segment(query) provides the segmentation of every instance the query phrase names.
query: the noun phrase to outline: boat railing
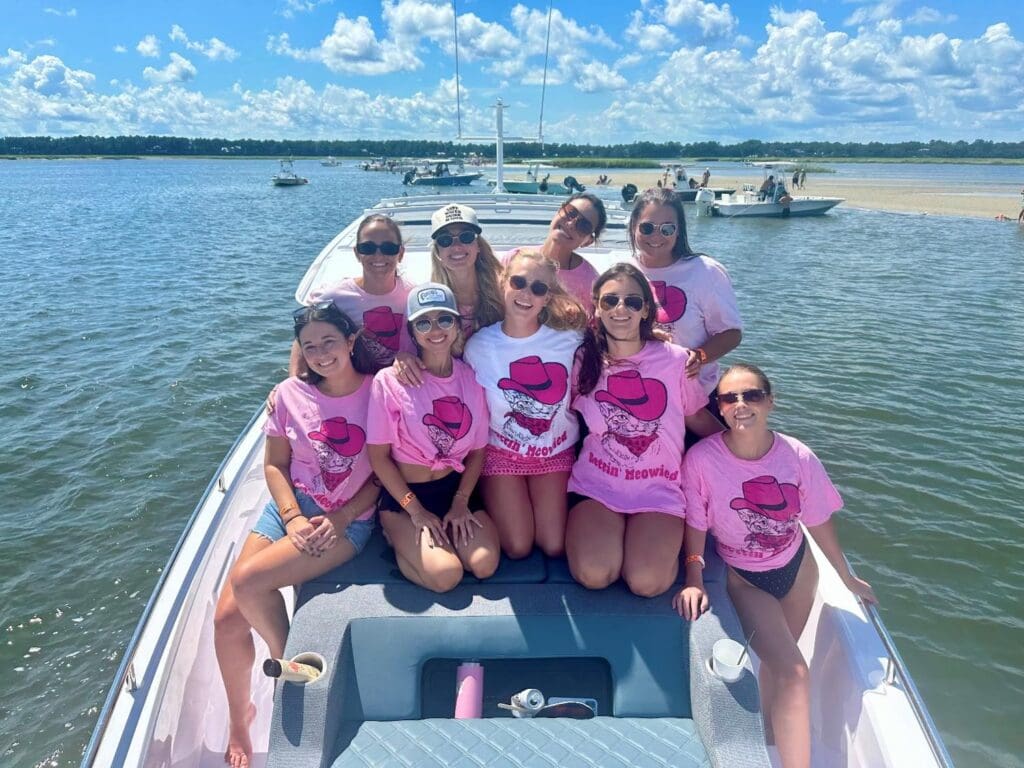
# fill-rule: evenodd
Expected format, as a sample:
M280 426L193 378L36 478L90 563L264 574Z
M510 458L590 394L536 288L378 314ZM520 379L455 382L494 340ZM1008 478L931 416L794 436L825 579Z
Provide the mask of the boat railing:
M213 492L226 493L229 485L225 482L225 469L257 420L261 417L264 407L260 405L225 455L192 513L168 560L135 628L98 718L80 764L81 768L92 766L113 712L115 703L123 686L128 693L135 693L138 688L136 671L134 665L136 651L165 585L171 575L173 566L191 533L196 521Z
M903 691L924 733L938 765L942 768L954 768L954 764L933 720L925 707L922 696L913 681L891 635L882 622L877 606L866 602L858 597L857 599L874 628L885 650L887 657L883 684L892 687L896 686L897 680L901 683ZM850 572L854 573L851 565Z

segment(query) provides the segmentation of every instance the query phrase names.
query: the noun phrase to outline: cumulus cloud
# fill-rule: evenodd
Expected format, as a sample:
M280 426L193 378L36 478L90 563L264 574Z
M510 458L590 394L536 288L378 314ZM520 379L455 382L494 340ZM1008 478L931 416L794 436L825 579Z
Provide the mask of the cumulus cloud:
M146 67L143 72L143 77L148 81L155 84L163 84L185 82L193 79L197 73L195 66L188 60L173 51L170 55L170 62L162 70L151 67Z
M95 76L87 71L68 68L59 57L49 55L41 55L28 62L21 58L21 62L11 77L11 84L45 96L62 96L74 98L79 97L89 89L95 81Z
M136 49L138 53L145 57L156 58L160 57L160 44L156 35L148 34L137 44Z
M625 31L625 38L642 51L653 52L662 51L670 48L677 44L677 37L663 24L646 24L644 20L642 11L637 10L632 13L630 23Z
M293 47L287 32L268 38L267 50L301 61L319 62L332 71L363 75L379 75L420 68L422 63L410 48L389 40L379 41L367 17L361 16L351 20L343 13L338 15L331 33L316 47L305 49Z
M217 37L210 38L207 42L193 41L189 39L181 25L173 24L169 35L170 39L183 45L189 50L195 51L212 60L232 61L238 58L239 53Z
M8 48L6 56L0 56L0 67L8 67L22 64L27 61L27 57L22 53L13 49Z
M125 46L118 44L113 47L113 50L115 53L122 54L127 52L127 48Z
M574 85L580 92L589 93L621 90L629 87L629 82L620 74L602 62L592 61L581 65L577 71Z
M691 28L699 30L702 36L707 39L721 38L733 34L738 24L728 3L719 4L697 0L666 0L661 8L651 8L653 13L671 27Z
M857 8L843 23L847 26L855 26L883 21L895 17L896 11L902 0L883 0L881 2L863 5Z
M278 12L282 16L289 19L303 13L311 13L320 6L332 3L334 0L285 0L284 5Z

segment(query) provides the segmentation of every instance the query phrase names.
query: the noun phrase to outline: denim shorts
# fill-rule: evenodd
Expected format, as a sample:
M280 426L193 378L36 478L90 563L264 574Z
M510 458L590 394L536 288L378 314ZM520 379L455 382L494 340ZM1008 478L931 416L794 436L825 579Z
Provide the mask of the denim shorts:
M276 503L271 499L264 508L262 513L252 532L273 542L285 537L287 533ZM353 546L357 554L364 549L374 529L374 520L372 517L366 520L357 520L350 523L344 531L344 536ZM308 518L324 514L323 510L319 506L311 497L295 489L295 495L301 513Z

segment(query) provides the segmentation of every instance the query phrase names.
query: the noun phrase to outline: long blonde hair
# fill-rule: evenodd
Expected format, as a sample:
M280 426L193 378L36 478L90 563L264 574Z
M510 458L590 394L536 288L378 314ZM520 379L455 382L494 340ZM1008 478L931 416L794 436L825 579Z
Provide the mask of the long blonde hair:
M567 293L558 278L559 266L557 262L545 256L538 249L521 249L509 259L502 274L503 283L510 275L513 264L519 260L528 260L540 265L551 272L552 280L549 284L548 303L541 312L539 318L540 323L556 330L584 330L588 324L588 315L582 305L573 297Z
M504 316L504 305L502 293L498 283L502 268L490 245L483 237L478 235L476 241L478 245L478 253L474 266L474 271L477 283L477 295L472 322L472 326L474 331L502 320ZM440 259L439 248L435 239L431 245L432 269L432 280L444 284L454 292L454 285L450 272Z

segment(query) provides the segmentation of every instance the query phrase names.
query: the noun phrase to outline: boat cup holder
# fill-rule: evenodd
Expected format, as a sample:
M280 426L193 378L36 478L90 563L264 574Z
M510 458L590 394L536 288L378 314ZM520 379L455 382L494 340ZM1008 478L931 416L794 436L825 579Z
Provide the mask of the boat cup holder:
M732 639L720 639L714 643L711 656L707 661L707 669L714 676L729 684L740 679L746 669L744 646Z
M326 663L323 656L314 652L303 652L288 660L268 658L264 661L263 670L265 675L281 681L304 685L314 682L323 674L326 668Z

